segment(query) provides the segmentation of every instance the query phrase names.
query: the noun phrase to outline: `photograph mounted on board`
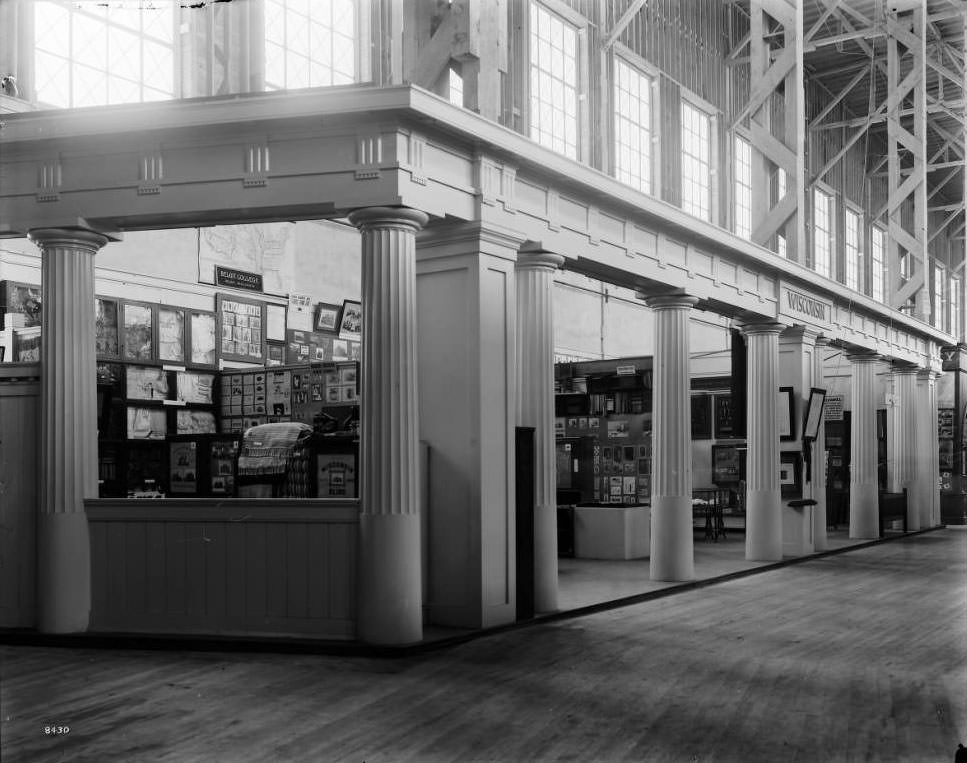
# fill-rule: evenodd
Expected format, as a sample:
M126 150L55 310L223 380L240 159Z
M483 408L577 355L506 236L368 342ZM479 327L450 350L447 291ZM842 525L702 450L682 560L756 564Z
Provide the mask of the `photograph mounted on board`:
M361 341L361 326L362 320L361 303L357 301L345 300L343 304L340 323L339 324L339 338L345 340Z
M318 303L316 310L315 330L319 331L336 332L340 325L340 318L341 306L327 303Z

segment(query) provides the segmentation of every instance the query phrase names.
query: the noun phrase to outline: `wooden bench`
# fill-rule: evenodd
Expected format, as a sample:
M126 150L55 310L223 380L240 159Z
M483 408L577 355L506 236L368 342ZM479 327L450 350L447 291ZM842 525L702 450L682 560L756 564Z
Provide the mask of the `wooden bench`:
M901 493L892 493L880 491L878 495L879 537L884 537L887 523L896 520L902 520L902 532L907 533L907 503L908 497L907 490L905 487Z

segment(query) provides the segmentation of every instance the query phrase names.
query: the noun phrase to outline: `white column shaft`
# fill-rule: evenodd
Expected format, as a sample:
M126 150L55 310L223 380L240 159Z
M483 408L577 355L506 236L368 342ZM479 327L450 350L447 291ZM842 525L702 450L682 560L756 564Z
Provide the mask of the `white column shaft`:
M826 475L825 424L823 420L819 426L816 440L812 443L810 497L817 502L813 514L813 528L814 548L816 552L828 550L827 524ZM825 358L828 341L820 337L816 342L814 357L813 382L814 386L825 389Z
M779 441L777 411L778 379L778 334L781 326L754 326L744 329L747 345L747 449L746 484L747 507L746 560L781 560L783 543L781 498L779 482Z
M554 425L553 272L564 260L558 255L543 253L521 253L518 258L516 278L517 310L518 420L521 426L535 427L535 439L534 593L536 612L555 611L558 607L558 566L556 484L556 462Z
M350 219L362 232L362 326L360 490L358 636L369 643L411 643L422 639L422 604L419 512L418 415L415 292L415 234L427 219L422 212L400 208L371 208L355 211Z
M62 633L87 630L91 601L90 578L90 541L83 499L97 497L97 442L94 289L94 256L107 238L89 231L49 230L31 231L31 237L42 249L42 416L41 496L38 529L38 625L41 632Z
M652 580L681 581L694 579L694 558L691 503L692 487L689 358L689 314L697 299L686 296L664 296L650 298L647 303L654 311L655 339L654 343L652 420L653 436L650 560L650 576Z
M887 435L892 457L891 472L889 479L890 491L900 492L904 489L908 489L907 512L907 530L920 530L919 503L914 484L916 479L915 459L917 444L917 413L916 368L899 368L892 371L894 396L891 421L894 431Z
M874 391L875 356L849 356L852 363L851 386L851 424L850 515L849 538L854 539L873 539L879 536L878 515L877 448Z

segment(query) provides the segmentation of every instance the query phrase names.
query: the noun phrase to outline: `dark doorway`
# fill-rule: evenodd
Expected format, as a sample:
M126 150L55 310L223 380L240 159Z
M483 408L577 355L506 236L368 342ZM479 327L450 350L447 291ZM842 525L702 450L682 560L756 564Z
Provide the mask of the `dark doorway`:
M535 496L535 429L527 427L517 427L515 433L516 509L516 620L532 619L534 615L534 518Z

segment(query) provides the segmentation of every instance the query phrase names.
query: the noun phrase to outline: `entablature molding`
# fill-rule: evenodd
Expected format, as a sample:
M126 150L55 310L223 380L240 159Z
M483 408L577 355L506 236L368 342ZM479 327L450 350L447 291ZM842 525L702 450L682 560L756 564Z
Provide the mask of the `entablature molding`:
M739 311L788 324L803 322L830 336L893 355L923 355L927 343L952 344L950 336L685 212L659 199L635 191L609 175L550 151L520 134L417 87L337 88L300 93L268 94L9 115L0 136L0 236L23 236L32 228L82 226L100 230L131 230L249 222L341 217L359 207L402 205L427 212L432 218L481 224L565 257L565 267L634 289L677 288L699 297L701 307L725 313ZM38 199L38 172L56 163L51 201Z

